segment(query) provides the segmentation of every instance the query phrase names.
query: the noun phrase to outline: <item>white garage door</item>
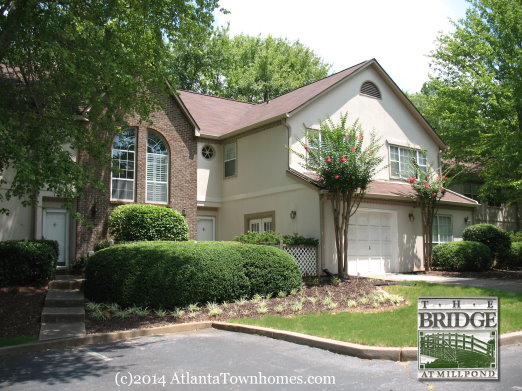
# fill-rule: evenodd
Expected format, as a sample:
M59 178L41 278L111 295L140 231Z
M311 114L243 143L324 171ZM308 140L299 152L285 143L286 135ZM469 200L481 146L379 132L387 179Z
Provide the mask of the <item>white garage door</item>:
M348 251L348 263L349 274L353 275L362 274L377 274L394 271L393 268L392 234L395 230L393 226L394 222L393 213L370 211L358 211L355 215L351 217L348 233L349 246Z

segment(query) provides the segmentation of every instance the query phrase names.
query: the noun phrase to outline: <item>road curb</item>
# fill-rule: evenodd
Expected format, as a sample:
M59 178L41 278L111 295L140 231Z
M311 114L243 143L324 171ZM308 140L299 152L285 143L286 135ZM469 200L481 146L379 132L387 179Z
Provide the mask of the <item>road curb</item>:
M364 345L352 343L287 331L248 325L222 322L213 322L212 327L227 331L239 332L267 337L330 351L335 353L352 356L365 359L376 359L398 361L412 361L417 359L417 347L385 347Z
M86 345L101 344L131 339L145 336L162 335L213 328L226 331L238 332L266 337L330 351L335 353L352 356L364 359L373 359L397 361L417 361L417 347L386 347L365 345L341 341L299 333L256 326L234 323L205 321L201 322L178 324L160 327L94 334L78 337L60 339L0 348L0 356L12 355L62 349ZM522 331L500 335L500 346L507 346L522 343Z
M169 334L212 328L212 322L206 322L196 322L149 328L120 331L106 333L90 334L83 336L50 340L27 344L18 345L0 348L0 356L15 355L27 353L32 353L50 350L56 350L86 345L101 344L120 341L145 336Z

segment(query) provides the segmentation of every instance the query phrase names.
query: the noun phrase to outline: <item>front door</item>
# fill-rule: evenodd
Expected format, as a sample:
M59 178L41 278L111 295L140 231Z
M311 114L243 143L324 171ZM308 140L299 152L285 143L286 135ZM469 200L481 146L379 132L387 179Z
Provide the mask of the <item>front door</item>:
M212 216L199 216L197 221L198 235L197 237L199 241L211 241L215 240L215 218Z
M43 238L47 240L57 240L59 247L58 266L67 266L68 250L68 214L66 209L48 209L44 211L43 226Z

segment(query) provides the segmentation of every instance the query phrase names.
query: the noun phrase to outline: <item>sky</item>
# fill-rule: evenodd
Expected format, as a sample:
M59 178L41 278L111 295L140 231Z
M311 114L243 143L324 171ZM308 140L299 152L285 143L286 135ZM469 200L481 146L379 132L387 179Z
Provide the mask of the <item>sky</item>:
M457 20L464 17L468 3L464 0L265 0L220 0L220 6L231 12L227 15L216 13L216 25L230 24L230 31L232 35L243 33L256 36L271 36L286 38L292 41L297 40L309 47L321 58L332 65L332 73L339 71L366 60L375 58L402 90L417 93L428 78L430 59L428 54L436 48L436 39L440 32L449 32L453 30L450 20Z

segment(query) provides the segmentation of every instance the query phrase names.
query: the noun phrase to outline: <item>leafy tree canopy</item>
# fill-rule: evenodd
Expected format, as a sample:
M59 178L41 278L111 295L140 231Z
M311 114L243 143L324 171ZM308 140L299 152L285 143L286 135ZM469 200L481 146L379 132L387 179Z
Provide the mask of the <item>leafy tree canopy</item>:
M82 166L71 159L72 153L63 145L69 145L73 150L86 152L96 161L106 164L109 158L107 146L111 139L124 125L125 115L138 116L145 119L158 103L158 91L165 91L165 79L171 47L179 42L189 42L193 33L198 37L210 33L217 0L179 1L175 0L124 1L84 0L0 0L0 61L2 65L0 80L0 173L6 174L8 168L12 175L0 179L0 185L8 190L0 192L0 201L14 196L23 199L25 204L35 204L39 189L46 188L71 201L86 184L94 181L94 166Z
M265 38L245 35L230 36L227 28L216 30L210 39L204 35L199 35L197 45L187 45L180 41L181 45L175 45L172 50L173 58L171 65L172 75L177 85L184 89L217 96L255 103L261 102L267 98L273 98L327 76L331 66L324 62L310 49L298 41L291 42L285 39L269 36Z
M432 53L434 73L418 95L413 97L413 100L449 146L444 157L480 169L479 175L484 182L482 189L483 195L493 194L501 188L509 201L514 201L522 199L522 3L518 0L470 0L471 5L464 18L456 23L454 33L439 36L437 49Z

